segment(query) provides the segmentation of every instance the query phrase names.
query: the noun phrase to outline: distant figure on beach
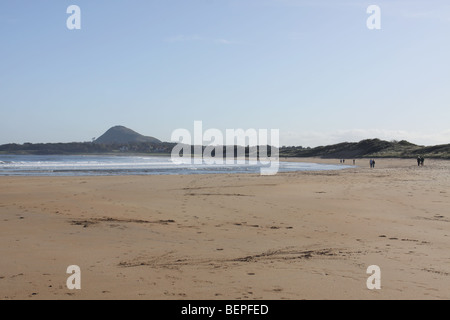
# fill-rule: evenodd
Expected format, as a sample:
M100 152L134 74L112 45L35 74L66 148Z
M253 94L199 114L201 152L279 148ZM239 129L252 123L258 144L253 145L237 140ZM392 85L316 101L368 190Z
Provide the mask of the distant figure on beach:
M370 159L370 168L374 168L375 166L375 160L374 159Z
M420 156L420 165L423 166L424 164L424 157L422 156Z
M355 159L353 159L353 165L355 165Z
M342 164L342 159L340 159L340 163Z
M417 158L417 165L420 166L421 162L421 158L419 155Z
M345 163L345 159L342 159L342 163Z

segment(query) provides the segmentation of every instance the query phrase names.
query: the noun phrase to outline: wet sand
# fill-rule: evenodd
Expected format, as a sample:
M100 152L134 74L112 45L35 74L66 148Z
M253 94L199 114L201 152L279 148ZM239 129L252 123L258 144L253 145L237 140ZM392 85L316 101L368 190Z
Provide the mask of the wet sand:
M136 176L108 177L0 177L0 299L294 299L450 299L450 161L425 160L425 167L417 167L416 160L377 159L375 169L369 169L369 159L356 159L357 167L340 171L280 173L274 176L242 175ZM81 290L69 290L66 286L68 265L78 265L81 269ZM366 268L377 264L381 270L381 290L368 290ZM295 159L301 161L339 164L339 160ZM345 164L352 164L351 158Z

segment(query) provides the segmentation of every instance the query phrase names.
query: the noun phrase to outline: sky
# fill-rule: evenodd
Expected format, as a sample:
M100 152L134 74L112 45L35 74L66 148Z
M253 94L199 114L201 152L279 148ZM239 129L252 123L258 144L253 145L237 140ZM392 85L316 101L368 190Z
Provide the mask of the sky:
M450 2L446 0L369 0L86 0L2 0L0 4L0 143L92 141L114 125L123 125L143 134L168 142L174 129L182 128L193 131L195 121L202 121L204 129L280 129L280 145L311 147L347 141L354 142L364 139L405 140L421 145L450 144ZM380 7L381 29L369 29L366 22L372 16L366 10L371 4ZM80 7L80 29L69 29L66 21L72 17L66 10L71 4Z

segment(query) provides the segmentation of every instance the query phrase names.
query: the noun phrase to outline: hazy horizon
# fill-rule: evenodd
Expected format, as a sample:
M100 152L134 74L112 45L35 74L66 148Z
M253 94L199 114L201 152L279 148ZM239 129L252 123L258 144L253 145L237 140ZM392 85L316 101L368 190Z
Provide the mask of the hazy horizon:
M205 129L280 129L280 145L313 147L343 142L357 142L364 139L405 140L420 145L450 144L450 107L450 44L447 40L450 29L450 4L442 0L428 1L290 0L157 1L53 0L42 2L22 0L0 2L0 37L2 44L0 55L0 144L29 142L34 143L83 142L101 135L112 126L122 125L144 135L169 142L173 130L180 128L192 130L194 121L202 120ZM71 4L81 8L81 30L69 30L65 24L70 15L66 11ZM381 8L381 30L368 30L366 23L370 15L366 11L371 4Z
M29 140L22 142L10 142L4 144L22 144L31 143L35 144L56 143L91 143L93 138L98 139L101 135L107 131L106 129L103 133L98 135L98 137L93 137L89 140L90 139L84 140L60 141L40 141L32 142ZM360 140L373 139L378 139L388 141L399 141L407 139L392 139L386 138L373 137L369 138L364 138L357 140L337 140L328 144L347 143L354 143L362 141ZM300 146L305 147L310 147L314 148L315 147L328 145L329 144L307 145L292 145L280 144L280 147L287 147L294 146L298 147ZM155 138L161 140L162 143L173 142L169 140L171 139L166 140L162 140L157 137L151 135L143 134L141 135ZM406 141L416 144L420 146L421 144L418 144L413 141ZM205 142L204 145L208 145L208 142ZM430 146L432 145L421 145L423 146ZM136 133L141 134L140 131ZM110 128L115 127L114 125ZM121 126L120 124L116 126ZM127 128L133 130L132 128ZM223 144L226 145L226 143Z

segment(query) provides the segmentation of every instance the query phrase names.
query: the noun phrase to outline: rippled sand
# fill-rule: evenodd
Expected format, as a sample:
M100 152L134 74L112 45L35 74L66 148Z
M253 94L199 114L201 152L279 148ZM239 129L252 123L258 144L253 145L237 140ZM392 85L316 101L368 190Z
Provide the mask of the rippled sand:
M137 176L109 177L0 177L0 299L450 299L450 161L425 160L425 167L417 167L415 160L377 159L376 168L370 170L368 159L355 161L359 167L340 171L284 173L273 176L245 175ZM69 290L66 286L68 265L78 265L81 269L81 290ZM371 265L378 265L381 270L381 290L368 290L366 269ZM337 164L340 160L321 160L314 161Z

